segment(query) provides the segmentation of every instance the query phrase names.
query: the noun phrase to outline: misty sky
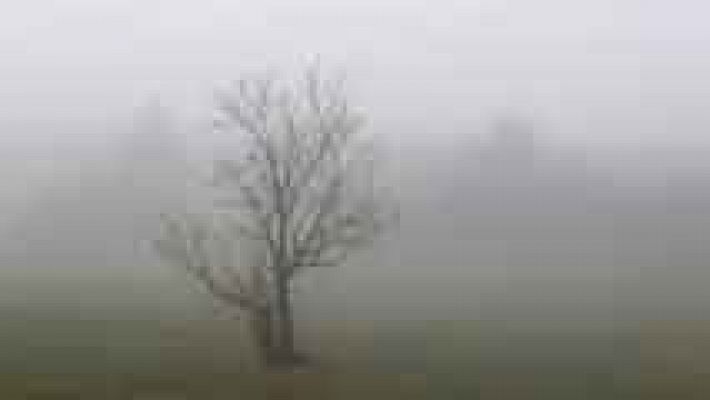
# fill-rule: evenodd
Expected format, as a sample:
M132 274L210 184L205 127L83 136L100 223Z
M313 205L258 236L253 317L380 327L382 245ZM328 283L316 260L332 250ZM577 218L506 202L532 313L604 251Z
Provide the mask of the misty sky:
M147 91L159 90L179 104L201 107L213 81L272 67L288 70L302 62L306 54L319 53L327 64L343 68L349 73L353 97L370 112L373 130L390 140L392 151L411 164L421 159L449 158L453 147L489 135L491 120L505 114L527 118L537 126L538 135L568 146L584 146L593 159L616 162L644 158L638 148L704 144L708 115L703 108L710 91L706 74L708 57L704 2L542 0L530 1L223 1L31 0L0 6L0 65L3 147L11 159L72 159L79 148L86 158L101 158L126 129L109 127L126 120ZM40 162L22 169L43 169ZM632 164L620 169L633 170Z
M709 8L700 1L615 1L611 0L461 1L222 1L32 0L3 5L0 13L3 95L4 119L35 119L39 111L44 119L98 121L159 80L180 91L195 81L208 85L212 79L236 77L240 72L261 69L266 65L288 68L308 53L321 53L326 62L345 67L378 124L407 141L441 142L440 135L475 134L489 113L514 112L537 119L546 133L559 139L611 146L702 141L706 115L701 108L710 92L705 72L709 58L705 44L710 33L703 18ZM437 130L436 137L424 138L395 127L405 115L419 125L425 117L428 130Z

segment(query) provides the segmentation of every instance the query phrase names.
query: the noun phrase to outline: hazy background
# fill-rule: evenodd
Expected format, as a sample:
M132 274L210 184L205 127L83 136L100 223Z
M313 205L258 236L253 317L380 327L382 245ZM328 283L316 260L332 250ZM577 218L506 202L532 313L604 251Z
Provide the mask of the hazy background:
M401 194L402 220L397 238L383 242L372 254L361 254L340 270L315 271L304 279L296 296L296 315L305 319L496 320L510 322L503 330L585 332L565 354L639 358L638 338L625 354L613 346L617 328L640 329L641 320L704 319L710 299L706 286L710 202L708 114L704 108L710 99L708 6L703 1L605 0L385 1L27 0L0 6L0 116L3 189L0 204L2 226L1 312L17 317L132 319L209 317L207 300L200 294L186 294L187 279L158 263L140 243L157 232L153 215L184 202L184 160L201 160L214 137L207 128L213 82L274 69L292 73L310 54L319 53L325 66L346 71L352 101L369 112L370 130L379 136L384 171ZM523 340L521 347L501 348L498 354L529 356L526 349L541 345ZM564 354L555 338L540 354Z

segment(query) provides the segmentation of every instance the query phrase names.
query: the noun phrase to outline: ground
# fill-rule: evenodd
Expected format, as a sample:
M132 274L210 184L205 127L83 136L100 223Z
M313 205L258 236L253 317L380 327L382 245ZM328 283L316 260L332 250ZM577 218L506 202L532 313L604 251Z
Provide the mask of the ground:
M0 399L96 399L196 399L359 399L488 399L492 400L657 399L706 399L710 391L708 372L710 368L710 324L694 321L663 321L607 324L541 324L486 321L443 321L409 324L404 329L376 332L374 323L327 323L317 329L322 333L305 348L322 362L321 371L300 373L261 373L239 372L239 351L233 335L237 329L227 323L196 322L195 326L174 323L161 325L162 337L155 336L156 342L150 343L151 323L145 322L138 327L125 327L114 321L105 331L94 325L61 329L59 322L32 325L24 340L34 345L20 351L14 347L5 347L2 369L0 376ZM8 345L10 327L5 325L3 345ZM100 348L101 340L113 341L109 347ZM417 332L414 325L425 326Z

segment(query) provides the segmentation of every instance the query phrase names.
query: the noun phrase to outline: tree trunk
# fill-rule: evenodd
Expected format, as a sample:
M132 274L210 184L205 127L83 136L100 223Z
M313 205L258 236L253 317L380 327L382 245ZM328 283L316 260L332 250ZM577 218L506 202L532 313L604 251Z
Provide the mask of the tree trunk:
M294 349L293 322L288 280L281 277L279 277L277 289L277 302L278 324L279 331L278 334L278 346L280 355L286 359L290 359L294 357Z
M270 307L265 307L256 310L255 331L257 341L259 346L263 349L268 349L272 347L273 343L273 338L272 317Z

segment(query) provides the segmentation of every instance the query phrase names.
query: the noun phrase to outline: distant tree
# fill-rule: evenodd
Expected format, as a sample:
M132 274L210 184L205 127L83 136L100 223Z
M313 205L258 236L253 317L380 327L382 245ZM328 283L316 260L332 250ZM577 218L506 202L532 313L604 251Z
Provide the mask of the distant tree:
M272 362L276 360L290 362L295 360L291 289L292 278L300 271L308 267L336 266L344 262L352 250L370 245L380 232L397 220L397 208L394 202L383 197L374 190L371 172L372 139L362 134L364 119L361 114L352 110L345 96L342 79L323 79L318 63L307 68L301 79L277 80L272 78L244 79L231 84L229 90L218 92L214 127L217 132L235 134L244 141L239 154L228 160L215 160L207 183L218 191L213 210L207 218L203 215L163 215L164 233L157 245L163 256L186 267L219 300L230 307L249 311L257 315L259 343ZM264 244L266 259L263 265L252 266L246 274L235 265L222 265L212 257L219 245L237 247L240 239L256 240Z

